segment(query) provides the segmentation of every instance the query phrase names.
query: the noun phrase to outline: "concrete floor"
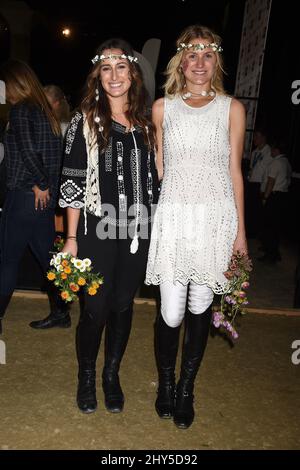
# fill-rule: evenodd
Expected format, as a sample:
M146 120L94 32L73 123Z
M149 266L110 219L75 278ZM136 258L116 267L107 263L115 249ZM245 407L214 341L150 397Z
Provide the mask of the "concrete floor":
M55 329L44 331L36 331L28 327L29 321L46 316L48 307L46 300L15 297L11 302L4 325L4 334L1 338L6 345L6 364L0 364L0 449L68 449L113 450L164 449L168 450L187 449L300 449L300 365L294 365L291 360L293 340L300 339L300 317L262 315L250 313L242 318L239 342L232 348L220 336L210 337L205 357L196 383L195 422L188 430L178 430L171 420L160 420L154 410L157 381L153 350L153 326L155 315L155 307L144 304L136 306L131 339L122 365L121 380L126 399L124 412L117 415L109 414L104 407L100 379L103 360L103 349L99 353L97 391L99 404L96 413L87 416L79 412L75 402L77 379L77 369L74 345L75 328L78 318L78 305L74 306L72 313L73 327L67 330Z

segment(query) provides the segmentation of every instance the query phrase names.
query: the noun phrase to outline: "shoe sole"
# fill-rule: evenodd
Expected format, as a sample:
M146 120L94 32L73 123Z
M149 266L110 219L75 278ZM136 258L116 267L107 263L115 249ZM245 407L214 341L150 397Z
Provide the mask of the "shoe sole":
M48 327L43 327L33 326L29 324L29 325L32 329L41 330L47 330L53 328L61 328L66 329L71 327L71 324L63 325L55 325Z
M124 407L120 409L111 409L109 408L105 405L106 410L111 413L115 414L120 413L123 411Z
M76 404L78 409L81 413L85 414L89 414L94 413L97 409L97 405L96 408L92 409L90 409L84 410L79 407L77 403Z

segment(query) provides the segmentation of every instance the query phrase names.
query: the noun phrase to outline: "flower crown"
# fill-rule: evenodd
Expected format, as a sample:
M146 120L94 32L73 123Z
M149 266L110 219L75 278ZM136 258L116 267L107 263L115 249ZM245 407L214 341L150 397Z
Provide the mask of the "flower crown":
M177 49L177 53L178 53L185 49L186 50L192 49L196 51L201 50L201 51L207 48L211 48L214 52L221 52L224 50L223 49L219 44L215 43L203 44L205 43L190 44L192 43L187 44L183 43L180 43L179 47Z
M113 54L105 55L101 54L100 57L98 54L91 60L93 64L94 64L101 61L101 60L110 59L116 60L117 59L127 59L131 62L135 62L136 64L138 61L138 59L139 58L124 54L119 55L117 54Z

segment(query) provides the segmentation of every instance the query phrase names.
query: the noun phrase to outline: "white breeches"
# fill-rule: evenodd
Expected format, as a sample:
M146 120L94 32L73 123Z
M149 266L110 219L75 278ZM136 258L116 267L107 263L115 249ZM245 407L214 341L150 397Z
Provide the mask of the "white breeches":
M211 288L204 284L199 285L193 282L191 282L186 286L177 281L174 283L168 281L160 284L161 302L161 313L163 318L167 325L174 328L180 325L183 319L185 314L187 295L188 292L188 308L191 313L196 314L200 314L206 311L213 301L214 294Z

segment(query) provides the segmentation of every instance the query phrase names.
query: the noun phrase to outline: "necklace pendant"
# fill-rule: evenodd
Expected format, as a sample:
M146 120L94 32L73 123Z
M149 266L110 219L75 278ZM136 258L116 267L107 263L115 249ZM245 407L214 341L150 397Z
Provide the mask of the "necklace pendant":
M188 92L184 94L183 93L182 98L185 100L191 97L192 95L192 93Z

